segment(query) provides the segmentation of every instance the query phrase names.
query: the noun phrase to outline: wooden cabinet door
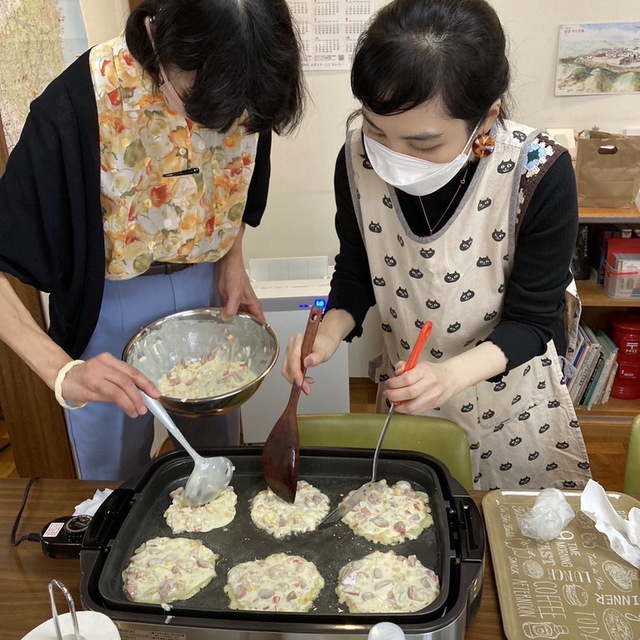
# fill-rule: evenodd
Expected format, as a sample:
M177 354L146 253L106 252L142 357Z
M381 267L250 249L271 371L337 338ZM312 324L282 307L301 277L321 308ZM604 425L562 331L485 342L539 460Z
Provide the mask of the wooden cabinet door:
M0 341L0 404L6 423L18 474L22 477L75 478L76 473L62 409L56 401L53 393L33 371L4 344ZM38 292L13 278L9 278L20 298L39 324L44 327L43 313ZM0 118L0 176L3 172L8 155L2 124Z

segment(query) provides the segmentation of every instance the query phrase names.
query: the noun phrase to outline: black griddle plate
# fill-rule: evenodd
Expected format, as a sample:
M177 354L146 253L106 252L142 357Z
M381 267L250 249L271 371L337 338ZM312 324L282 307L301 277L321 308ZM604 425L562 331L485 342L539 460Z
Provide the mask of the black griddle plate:
M379 462L378 478L391 484L399 480L408 480L414 488L428 493L434 524L416 539L393 546L375 544L355 535L342 521L323 530L277 539L255 526L249 515L249 500L266 487L261 471L261 451L247 446L245 456L226 453L236 467L231 483L238 497L235 519L226 527L208 532L173 534L162 515L171 502L169 493L186 482L194 464L187 455L171 454L155 468L142 487L137 486L134 502L117 533L105 546L108 553L99 577L98 586L103 605L112 610L145 613L163 612L160 606L129 602L124 595L121 576L136 548L149 539L161 536L199 539L221 557L216 564L216 575L206 587L190 599L171 603L170 616L257 620L266 615L292 621L362 623L372 619L372 615L349 614L346 605L339 605L335 590L339 570L351 560L361 558L375 550L386 551L391 549L400 555L416 555L422 564L434 570L440 579L441 595L420 613L385 615L385 619L397 619L409 623L435 619L442 615L449 593L449 575L455 552L452 547L446 510L448 505L440 482L447 479L440 462L422 454L383 452ZM310 612L304 613L234 611L229 609L229 598L223 591L229 569L239 563L265 557L278 552L299 555L315 564L325 581L325 586ZM370 480L371 457L360 452L334 455L326 448L323 455L306 455L303 449L299 476L329 496L332 508L351 490Z

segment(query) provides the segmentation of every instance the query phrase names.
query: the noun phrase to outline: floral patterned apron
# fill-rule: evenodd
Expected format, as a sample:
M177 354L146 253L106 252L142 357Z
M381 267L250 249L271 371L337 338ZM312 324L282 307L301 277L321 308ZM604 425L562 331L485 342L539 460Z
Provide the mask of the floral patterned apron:
M162 94L154 91L152 81L128 50L124 36L120 36L93 48L90 55L90 67L96 100L100 133L101 198L105 238L106 279L125 280L143 274L153 261L197 263L218 261L232 247L241 225L250 181L253 173L258 135L247 133L238 120L224 133L202 127L174 112L165 103Z

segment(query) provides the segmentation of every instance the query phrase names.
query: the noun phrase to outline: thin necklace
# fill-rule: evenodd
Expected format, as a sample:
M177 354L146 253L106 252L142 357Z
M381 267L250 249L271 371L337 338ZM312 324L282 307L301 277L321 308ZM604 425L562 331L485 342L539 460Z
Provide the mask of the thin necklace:
M466 183L466 178L468 173L470 162L468 162L463 176L451 200L443 213L433 226L430 223L422 200L422 196L417 196L422 209L425 220L429 230L429 235L433 235L434 232L445 217L451 207L463 185Z

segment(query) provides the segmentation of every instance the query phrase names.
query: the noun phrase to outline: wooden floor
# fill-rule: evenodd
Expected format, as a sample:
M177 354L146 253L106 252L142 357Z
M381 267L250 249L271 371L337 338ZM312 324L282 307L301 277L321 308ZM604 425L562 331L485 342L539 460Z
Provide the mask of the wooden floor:
M589 442L588 447L593 477L609 491L622 491L624 476L624 462L626 458L626 449L627 443L604 441L602 442ZM350 383L350 399L352 412L375 412L376 390L376 385L365 378L351 378ZM0 453L0 477L18 477L13 458L11 446ZM4 422L0 419L0 449L8 443L8 439Z

